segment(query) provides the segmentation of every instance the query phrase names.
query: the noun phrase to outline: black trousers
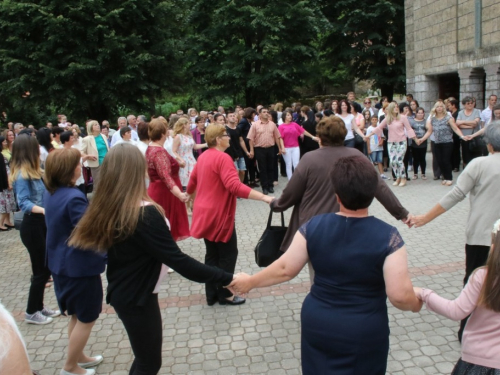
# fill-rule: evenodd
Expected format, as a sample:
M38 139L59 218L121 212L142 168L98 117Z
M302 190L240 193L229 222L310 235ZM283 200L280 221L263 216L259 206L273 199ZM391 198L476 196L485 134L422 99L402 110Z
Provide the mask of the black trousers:
M255 182L256 175L255 158L250 159L245 153L244 157L247 170L246 169L245 179L244 183ZM247 147L249 151L249 147L247 145Z
M45 287L51 273L46 264L46 231L47 233L44 214L25 214L21 225L20 232L21 241L27 249L31 260L32 272L31 284L28 297L28 302L26 312L32 314L43 309L43 302Z
M452 169L452 164L453 142L443 143L435 144L435 154L440 170L444 177L444 180L449 180L449 181L453 180Z
M275 170L277 164L274 153L276 152L274 146L272 146L267 148L257 147L254 148L255 155L260 173L260 177L261 185L262 189L268 189L273 187L273 181Z
M464 281L464 286L466 285L470 276L474 271L476 269L485 265L489 255L490 247L488 246L475 245L471 245L465 244L465 259L466 267ZM458 334L459 341L461 342L464 329L467 321L469 317L467 317L461 321L460 328Z
M435 145L436 145L434 141L431 141L431 151L433 158L432 165L434 177L440 178L441 174L441 170L440 170L435 152Z
M113 305L113 306L119 318L122 322L127 332L135 358L129 371L129 375L157 375L161 367L162 361L162 321L157 294L152 294L144 306L127 306Z
M413 166L414 174L418 173L419 166L421 171L422 175L426 175L426 155L427 149L426 147L422 148L420 148L412 147L413 162Z
M206 248L205 263L207 265L217 267L227 272L234 273L236 263L238 254L236 231L234 227L230 240L226 243L222 242L215 242L204 239ZM232 296L232 293L221 284L213 283L205 283L207 303L212 304L218 301L220 301Z
M470 161L479 156L481 156L481 153L474 152L470 151L469 144L469 142L467 141L461 141L462 149L462 156L463 162L465 165L469 163Z
M460 164L461 158L460 153L461 141L458 135L454 133L453 134L453 148L452 161L452 165L453 169L460 169Z

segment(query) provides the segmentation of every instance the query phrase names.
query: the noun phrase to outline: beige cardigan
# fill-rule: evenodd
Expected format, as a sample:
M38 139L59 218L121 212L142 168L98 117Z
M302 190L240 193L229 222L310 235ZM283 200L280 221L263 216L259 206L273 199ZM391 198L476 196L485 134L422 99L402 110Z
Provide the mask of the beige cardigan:
M97 160L93 160L87 159L88 166L92 168L99 167L99 157L96 143L95 139L93 135L89 135L82 139L81 147L80 151L85 155L93 156L97 157ZM109 152L109 147L107 137L102 134L98 134L104 138L106 146Z
M466 195L470 193L470 208L466 230L466 244L470 245L491 246L491 234L494 222L500 218L500 154L499 152L483 157L479 157L474 159L468 164L459 177L456 186L438 202L447 211L459 202L465 199Z

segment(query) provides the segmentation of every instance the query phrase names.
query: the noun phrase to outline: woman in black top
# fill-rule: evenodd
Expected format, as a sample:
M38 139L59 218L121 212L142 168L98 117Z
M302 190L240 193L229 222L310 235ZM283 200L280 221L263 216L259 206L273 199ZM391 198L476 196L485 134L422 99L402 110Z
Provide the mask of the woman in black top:
M160 283L167 270L166 264L183 276L194 281L202 283L212 282L227 285L231 282L233 275L217 268L207 266L181 252L172 237L162 209L148 197L145 183L146 163L144 157L135 146L122 143L110 150L102 165L100 182L87 211L71 236L70 245L108 254L108 264L107 273L108 285L106 301L115 308L127 331L135 357L129 374L142 375L157 374L161 367L162 321L157 295ZM127 173L123 173L126 167Z

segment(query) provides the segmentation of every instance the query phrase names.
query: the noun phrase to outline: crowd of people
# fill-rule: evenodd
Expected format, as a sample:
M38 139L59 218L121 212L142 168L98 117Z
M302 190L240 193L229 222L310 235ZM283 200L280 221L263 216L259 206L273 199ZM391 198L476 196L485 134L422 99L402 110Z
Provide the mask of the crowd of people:
M161 367L162 325L158 298L159 286L169 271L205 285L207 305L239 305L246 302L245 294L253 288L277 284L294 278L307 262L312 286L302 308L302 365L304 374L328 373L340 368L350 368L353 374L385 374L389 339L386 298L398 309L419 312L424 302L430 310L462 321L459 336L464 348L453 374L497 374L500 369L500 257L494 247L499 247L500 189L495 188L500 176L500 109L493 94L486 109L479 112L472 97L463 98L461 111L457 99L437 100L428 116L410 94L403 103L390 102L385 96L375 106L369 98L357 104L354 93L348 93L347 99L315 103L314 108L297 103L284 108L283 104L199 112L193 108L171 114L168 119L131 115L117 118L118 130L112 129L107 121L88 120L84 128L68 122L62 114L56 127L49 123L37 130L13 122L0 138L3 152L0 162L0 231L13 229L12 212L23 211L19 235L30 256L32 275L25 317L26 324L50 324L59 314L68 315L68 345L61 375L93 375L103 355L90 356L83 352L101 308L104 296L100 274L105 271L108 283L105 299L115 309L128 334L135 357L129 374L157 374ZM463 294L451 303L428 289L413 288L408 272L407 255L403 239L395 227L367 214L375 197L394 218L410 226L421 227L450 209L469 194L471 207L466 232L466 271ZM234 274L239 253L235 218L238 199L251 199L267 203L275 213L294 207L281 250L285 254L266 269L254 275ZM441 179L444 186L453 186L453 172L464 168L455 185L426 215L410 215L385 180L390 166L395 187L407 186L409 170L426 181L427 139L431 139L434 179ZM182 252L178 243L189 237L203 239L206 249L204 265ZM45 285L52 276L59 310L44 305ZM280 174L289 180L280 197L272 197ZM371 240L368 247L359 233L365 233ZM93 189L91 203L86 196Z

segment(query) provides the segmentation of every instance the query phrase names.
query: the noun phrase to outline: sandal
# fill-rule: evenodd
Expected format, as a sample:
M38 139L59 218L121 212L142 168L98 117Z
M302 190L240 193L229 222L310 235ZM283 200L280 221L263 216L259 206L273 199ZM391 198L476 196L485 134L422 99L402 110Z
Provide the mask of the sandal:
M421 176L422 180L427 180L427 177L424 175Z
M412 180L414 180L418 179L418 175L413 175Z

